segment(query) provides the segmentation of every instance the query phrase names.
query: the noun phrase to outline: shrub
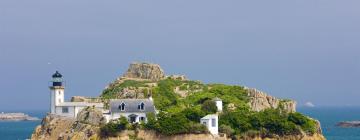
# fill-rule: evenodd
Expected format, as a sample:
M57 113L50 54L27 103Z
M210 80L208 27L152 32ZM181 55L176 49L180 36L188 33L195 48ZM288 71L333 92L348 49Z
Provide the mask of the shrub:
M303 130L308 133L313 134L316 132L316 122L313 120L301 114L296 112L297 113L290 113L288 117L288 120L296 124L297 125L301 126L302 130Z
M170 135L187 133L188 131L187 127L189 122L183 114L170 114L160 113L159 116L158 120L159 126L158 131L162 133L163 134Z
M207 133L208 131L206 127L198 122L193 122L188 119L187 118L182 112L176 113L168 113L160 112L157 116L157 121L152 113L147 115L148 119L147 123L145 124L144 125L146 129L154 130L162 134L169 135L183 134L194 133L198 134L199 133Z
M100 128L101 134L101 136L116 136L118 132L122 132L121 131L126 129L129 123L128 123L127 119L123 116L121 116L118 120L112 121L108 123Z
M299 134L300 132L299 128L293 121L289 121L288 116L287 114L283 114L279 111L281 110L272 109L268 109L260 112L254 112L243 110L237 110L234 112L225 112L221 115L220 120L220 126L225 125L229 126L230 127L236 131L232 134L234 135L243 134L249 135L253 133L246 133L251 131L255 132L259 132L263 135L273 134L282 135L286 135Z
M210 114L218 112L217 111L217 107L215 102L211 100L206 100L202 105L201 109L207 113L205 114Z
M186 117L189 120L195 122L199 122L202 117L205 116L205 112L204 112L201 110L197 108L188 108L182 111L182 112Z
M232 136L234 132L234 131L230 126L226 125L222 124L224 125L220 125L219 130L219 132L224 133L228 136Z
M187 129L188 129L188 133L197 134L207 133L209 132L206 126L202 124L193 122L191 122L187 125L189 125Z

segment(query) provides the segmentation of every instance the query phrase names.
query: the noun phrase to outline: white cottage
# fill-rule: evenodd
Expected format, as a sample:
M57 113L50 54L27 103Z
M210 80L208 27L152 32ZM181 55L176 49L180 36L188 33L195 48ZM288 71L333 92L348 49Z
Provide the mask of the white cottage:
M200 123L206 126L210 132L211 134L216 135L218 134L218 115L216 114L210 114L206 116L202 118L201 117Z
M62 116L71 117L77 117L77 114L84 108L89 106L94 107L95 107L102 110L103 108L103 103L97 103L77 102L65 102L64 97L64 93L65 87L63 83L62 75L57 71L56 72L56 73L52 75L52 77L51 86L49 86L50 90L50 113Z
M155 113L155 107L153 101L150 99L114 99L110 100L110 115L109 120L112 120L120 118L122 116L126 117L130 123L134 123L142 121L147 121L147 117L146 114L151 112L154 113Z

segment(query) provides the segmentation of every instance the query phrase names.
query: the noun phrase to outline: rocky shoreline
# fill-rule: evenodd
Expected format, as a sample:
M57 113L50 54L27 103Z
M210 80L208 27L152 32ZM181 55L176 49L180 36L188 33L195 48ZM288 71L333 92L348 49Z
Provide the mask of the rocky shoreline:
M32 117L26 114L22 113L7 113L1 112L0 115L0 121L36 121L40 120L40 119L36 117Z

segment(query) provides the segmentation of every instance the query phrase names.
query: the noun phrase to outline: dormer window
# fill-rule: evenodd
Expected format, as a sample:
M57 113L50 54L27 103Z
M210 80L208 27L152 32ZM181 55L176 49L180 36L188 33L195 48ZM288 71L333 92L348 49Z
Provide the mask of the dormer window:
M138 109L140 110L144 110L145 103L144 105L143 101L142 103L138 105Z
M125 110L125 103L121 103L121 105L119 107L120 110L123 111Z

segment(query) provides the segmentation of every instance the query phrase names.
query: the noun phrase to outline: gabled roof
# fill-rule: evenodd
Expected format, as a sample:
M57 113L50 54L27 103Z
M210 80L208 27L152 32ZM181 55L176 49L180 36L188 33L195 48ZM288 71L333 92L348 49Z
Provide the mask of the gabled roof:
M210 114L208 115L207 115L202 118L201 119L201 120L206 119L218 118L218 115L216 114Z
M148 112L154 112L155 114L155 107L153 101L148 99L113 99L111 100L110 101L110 112L115 113L128 113L143 112L147 113ZM123 102L125 105L125 110L123 111L120 110L119 107ZM138 105L142 104L140 103L144 103L144 110L142 110L138 109Z

